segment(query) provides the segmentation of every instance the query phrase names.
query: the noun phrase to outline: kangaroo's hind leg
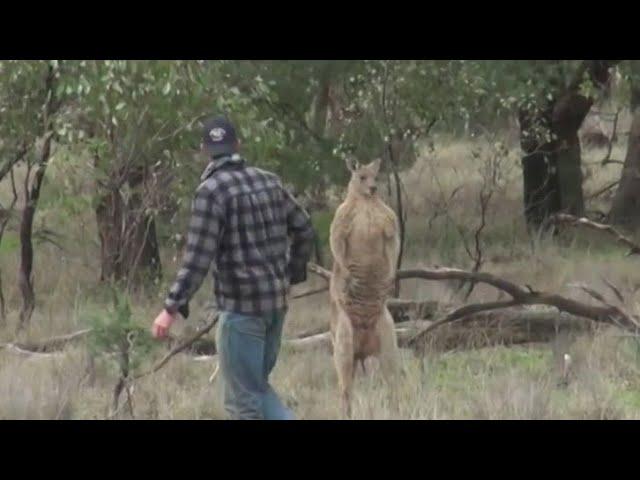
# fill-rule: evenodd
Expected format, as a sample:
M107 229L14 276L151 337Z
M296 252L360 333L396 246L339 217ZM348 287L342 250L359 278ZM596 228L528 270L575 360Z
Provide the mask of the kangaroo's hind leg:
M335 310L336 318L334 319L333 352L333 356L338 378L339 387L341 392L342 408L342 413L344 417L351 418L351 395L353 386L354 370L354 347L353 330L349 318L344 310L338 306Z
M399 406L399 397L398 390L401 373L400 357L394 325L393 319L386 307L379 322L377 332L379 336L380 348L379 358L381 372L387 386L390 390L391 398L396 408Z

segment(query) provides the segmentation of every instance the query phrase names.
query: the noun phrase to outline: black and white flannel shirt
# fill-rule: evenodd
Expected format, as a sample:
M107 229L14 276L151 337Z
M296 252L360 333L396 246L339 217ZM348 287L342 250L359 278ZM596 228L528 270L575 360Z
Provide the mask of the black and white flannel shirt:
M165 301L165 308L172 313L178 311L186 318L189 314L188 304L191 298L201 285L212 264L218 310L258 316L275 312L281 312L287 308L287 294L290 286L306 280L306 265L310 259L313 247L314 232L309 216L283 186L280 180L275 174L250 166L238 154L218 159L209 164L203 174L193 202L185 252L182 265Z

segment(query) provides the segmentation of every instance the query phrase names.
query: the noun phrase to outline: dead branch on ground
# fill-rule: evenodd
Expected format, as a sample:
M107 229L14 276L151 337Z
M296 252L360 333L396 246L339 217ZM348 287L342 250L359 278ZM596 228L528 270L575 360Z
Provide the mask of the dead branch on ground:
M84 337L91 332L91 329L84 329L73 333L50 338L40 342L11 342L3 344L0 344L0 349L11 349L26 354L51 354L60 351L70 343Z
M567 214L557 214L551 217L550 216L550 221L556 224L564 224L575 227L582 226L595 230L604 232L616 238L617 242L629 248L631 250L626 254L629 256L640 254L640 245L622 234L621 232L610 225L595 222L584 217L580 218Z
M399 271L397 275L397 279L421 279L439 281L455 280L460 281L471 281L487 284L509 295L511 300L500 302L491 302L467 305L457 309L425 328L409 341L409 345L414 345L422 338L430 332L444 325L478 313L520 305L543 305L556 308L560 311L579 317L586 318L601 323L618 326L630 330L636 331L640 325L636 317L628 314L618 307L602 301L603 305L589 305L554 293L540 292L534 290L530 287L526 288L492 274L481 272L472 272L451 268L436 267L432 269L425 268ZM309 265L310 270L315 273L327 277L330 273L314 265Z

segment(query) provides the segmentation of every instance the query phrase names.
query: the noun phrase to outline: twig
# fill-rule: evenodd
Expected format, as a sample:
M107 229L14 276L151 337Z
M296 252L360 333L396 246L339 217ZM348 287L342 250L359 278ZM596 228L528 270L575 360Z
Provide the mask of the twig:
M607 185L601 189L592 194L588 196L587 195L587 199L592 199L597 197L610 190L618 185L619 185L620 181L619 180L611 183Z
M604 166L611 163L618 163L614 160L610 159L612 151L614 139L616 138L617 127L618 123L619 115L623 107L619 107L614 116L613 124L613 128L611 136L609 139L608 144L607 154L601 162L601 165Z

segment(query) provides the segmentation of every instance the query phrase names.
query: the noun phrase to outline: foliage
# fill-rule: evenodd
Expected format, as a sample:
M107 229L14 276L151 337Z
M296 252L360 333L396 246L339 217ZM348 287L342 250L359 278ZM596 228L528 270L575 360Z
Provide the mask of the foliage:
M91 331L88 340L88 348L91 355L95 356L108 354L109 363L114 369L119 370L121 363L121 355L124 351L128 357L128 368L134 371L148 358L158 346L158 342L153 339L147 328L142 327L136 323L132 315L129 299L124 294L112 289L112 305L106 314L96 313L88 316L88 321Z

